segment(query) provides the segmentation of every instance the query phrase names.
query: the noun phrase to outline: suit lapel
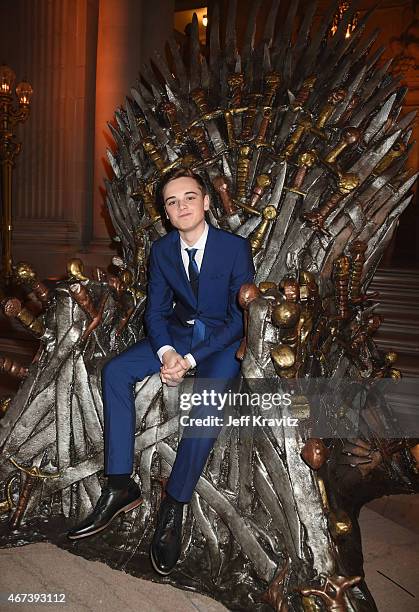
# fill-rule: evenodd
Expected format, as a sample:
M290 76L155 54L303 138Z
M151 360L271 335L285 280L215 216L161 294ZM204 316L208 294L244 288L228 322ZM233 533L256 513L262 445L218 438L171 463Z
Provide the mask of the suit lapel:
M201 266L199 279L198 300L198 304L202 294L204 286L208 281L208 277L213 270L215 265L217 252L217 246L216 233L210 224L203 258Z

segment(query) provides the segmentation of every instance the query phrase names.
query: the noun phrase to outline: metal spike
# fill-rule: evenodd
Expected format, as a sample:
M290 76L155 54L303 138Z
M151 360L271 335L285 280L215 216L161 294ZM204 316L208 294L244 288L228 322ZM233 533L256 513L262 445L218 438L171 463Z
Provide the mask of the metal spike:
M170 163L171 163L177 160L179 157L178 153L175 152L173 148L171 148L167 143L166 148L167 156Z
M130 130L132 139L134 144L138 144L140 141L140 136L133 108L132 107L131 101L127 96L126 101L126 111Z
M367 70L368 71L370 71L379 60L384 52L386 47L382 46L376 50L370 58L369 57L366 64Z
M149 126L150 130L161 144L164 145L168 142L168 136L162 129L159 125L153 113L151 112L150 107L145 101L142 95L136 89L132 88L131 93L134 99L137 103L142 111L146 119Z
M136 88L132 88L131 89L131 93L133 89L134 89L141 95L145 102L151 106L154 106L155 101L149 90L143 84L140 79L137 84Z
M117 125L122 136L123 135L128 136L128 134L126 134L127 130L127 127L123 116L123 112L121 108L117 108L114 113Z
M207 62L206 57L201 55L201 84L204 89L208 89L210 85L210 78L208 66Z
M380 32L379 28L375 28L370 35L361 39L358 47L353 50L357 58L363 58L364 54L366 57L377 38Z
M291 83L291 79L294 69L294 50L292 46L289 46L286 52L284 61L283 76L283 85L289 87Z
M153 95L153 96L159 106L162 102L162 97L160 91L156 88L154 84L152 82L151 87Z
M270 53L269 49L267 45L266 44L263 48L263 73L265 74L271 71L272 70L271 63Z
M349 172L357 174L360 180L360 185L372 171L391 147L400 135L400 131L398 130L385 139L379 146L372 150L365 152L355 163L350 169Z
M225 155L223 155L222 158L223 173L228 182L232 185L233 178L231 168Z
M132 161L130 156L126 145L121 135L109 121L107 124L118 147L118 151L120 158L120 167L124 175L132 168Z
M170 87L166 84L166 90L169 101L173 103L179 111L182 111L182 106L178 98L173 92Z
M261 4L261 0L254 0L251 4L250 11L246 18L247 24L242 47L241 51L241 55L242 59L244 65L246 65L254 48L254 43L256 31L257 19L257 15Z
M294 0L290 4L284 26L284 28L279 30L276 38L273 44L273 50L279 50L279 52L274 68L280 72L284 61L286 53L290 44L294 23L295 16L299 5L299 0Z
M370 79L366 82L362 92L363 99L365 103L379 85L384 75L387 71L393 60L390 59L380 68L376 70Z
M363 139L367 144L371 139L381 128L387 120L393 105L396 98L396 93L394 93L385 103L381 108L378 113L374 116L365 130Z
M413 129L408 129L402 136L402 138L401 138L404 143L404 144L408 145L408 144L413 132Z
M280 4L280 0L272 0L271 6L264 26L264 30L261 39L261 45L270 48L272 44L276 20Z
M201 84L200 75L200 49L199 36L198 19L195 11L193 14L190 38L190 88L193 92L193 90L199 88Z
M305 12L304 16L303 21L299 30L298 35L294 49L295 60L298 62L301 57L304 50L307 44L309 39L309 35L313 20L313 18L317 8L317 0L310 3ZM299 74L298 77L297 88L301 85L303 79L303 75Z
M348 93L346 97L341 104L338 105L334 114L333 115L333 122L337 123L346 110L354 95L360 87L365 77L366 71L366 67L364 66L355 77L352 82L347 88Z
M406 86L401 86L397 93L397 101L400 105L405 98L409 90L410 89Z
M227 65L230 72L233 72L236 59L237 52L236 39L236 22L237 4L237 0L230 0L228 4L228 10L226 27L225 42L225 50Z
M160 94L161 86L158 81L156 73L152 70L152 66L148 63L142 63L142 69L141 74L145 82L153 89L158 91L157 99L160 98ZM157 97L153 94L155 99ZM141 82L140 87L141 89Z
M176 41L174 37L170 37L168 41L169 46L171 53L175 66L176 72L176 76L178 80L180 86L180 90L183 95L187 95L189 92L189 84L186 71L185 66L179 51Z
M105 183L107 187L108 203L108 209L112 218L113 218L113 224L115 221L115 229L119 228L118 235L124 242L129 244L129 232L128 228L126 224L120 208L118 199L115 194L114 185L106 182Z
M344 38L341 45L336 47L334 52L331 57L327 58L329 62L338 64L338 63L346 58L349 54L352 56L352 60L351 64L354 63L353 59L358 41L362 40L365 29L365 25L358 25L356 29L352 35L348 38ZM357 54L356 56L361 60L361 56Z
M110 149L107 149L106 151L109 162L111 166L116 177L119 179L121 178L122 174L117 161Z
M301 83L303 82L304 78L310 74L313 70L318 56L318 52L321 45L331 24L332 19L338 8L339 4L339 0L332 0L328 8L325 13L324 17L321 21L320 26L317 30L310 45L309 45L300 61Z
M155 62L156 66L159 70L164 79L166 85L170 86L172 90L177 90L177 84L165 60L159 52L156 49L153 54L153 61Z
M214 86L217 81L215 79L219 79L220 67L220 56L221 52L220 45L220 28L219 5L220 4L216 3L213 12L210 28L210 41L209 39L210 46L209 61L212 79L214 79Z
M351 123L354 127L358 127L362 122L375 108L377 106L383 103L383 99L384 100L396 90L399 85L399 81L394 81L385 87L379 88L366 104L364 104L360 111L351 119Z
M145 88L141 85L139 85L139 89L142 91L138 91L138 90L134 88L131 88L131 94L133 98L140 108L143 113L148 112L149 108L147 101L144 96L145 90L144 92ZM154 103L154 99L151 98L153 101Z

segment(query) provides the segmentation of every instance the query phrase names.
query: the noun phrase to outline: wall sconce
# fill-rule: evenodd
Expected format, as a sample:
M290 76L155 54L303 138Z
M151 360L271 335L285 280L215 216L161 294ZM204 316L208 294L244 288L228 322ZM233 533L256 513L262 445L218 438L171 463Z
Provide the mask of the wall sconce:
M16 78L15 74L12 69L5 65L0 65L0 94L11 94L14 82Z
M206 28L208 24L208 19L207 15L204 15L202 19L202 23L203 27L205 27Z
M338 9L333 19L333 23L330 30L330 35L334 36L338 28L340 22L343 18L344 14L349 8L351 2L344 1L339 3ZM358 13L355 13L351 20L348 24L345 34L345 38L349 38L352 34L356 27L358 23Z
M31 98L33 91L32 86L26 82L21 82L16 86L17 106L14 102L13 95L13 88L16 76L12 69L6 65L0 65L0 159L1 193L2 204L0 230L1 234L1 250L2 266L0 278L0 284L8 285L12 276L12 171L16 157L20 152L22 145L16 140L15 135L17 124L26 121L29 115Z
M33 92L33 88L29 83L25 82L20 82L16 87L16 92L19 102L20 106L29 106Z

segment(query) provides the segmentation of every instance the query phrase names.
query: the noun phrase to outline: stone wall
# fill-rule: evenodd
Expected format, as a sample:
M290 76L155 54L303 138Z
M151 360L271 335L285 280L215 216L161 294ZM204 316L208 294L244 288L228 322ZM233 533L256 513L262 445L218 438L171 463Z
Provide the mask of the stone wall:
M13 251L14 260L27 259L33 263L41 276L62 275L65 271L65 263L70 256L79 255L90 265L107 265L112 255L109 224L104 206L104 179L109 172L106 157L106 148L113 145L106 122L112 121L115 109L124 102L126 96L136 81L141 64L149 58L155 50L162 50L173 28L173 0L73 0L50 1L46 0L3 0L0 5L0 21L3 27L0 42L0 61L11 65L19 80L26 79L33 85L34 91L30 118L18 133L24 145L14 172L13 208L14 220Z

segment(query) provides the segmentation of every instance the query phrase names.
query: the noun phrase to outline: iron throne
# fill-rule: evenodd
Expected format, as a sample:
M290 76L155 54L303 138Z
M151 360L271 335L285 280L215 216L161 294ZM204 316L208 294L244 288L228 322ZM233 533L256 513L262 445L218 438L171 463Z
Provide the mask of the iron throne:
M117 147L108 155L115 177L107 186L107 203L121 255L113 259L114 275L96 269L94 279L85 276L80 260L69 261L67 279L48 292L27 263L15 266L16 277L46 309L38 318L23 302L11 297L3 303L5 314L16 318L40 338L41 349L28 371L5 359L1 367L24 381L0 423L3 526L16 530L37 517L62 520L86 516L98 498L102 479L103 423L99 372L106 359L141 338L146 290L146 268L150 244L166 232L153 198L157 179L176 166L190 167L204 176L211 194L211 223L250 239L257 271L255 285L243 286L239 296L246 320L246 337L240 348L244 389L259 392L262 378L279 390L295 391L287 416L300 418L298 430L270 421L254 435L242 427L222 430L186 515L181 563L168 581L213 595L233 609L368 611L377 610L363 578L358 514L365 501L386 494L418 490L418 441L394 433L391 408L382 405L372 382L400 378L393 353L381 354L371 338L381 323L366 289L395 230L399 217L412 198L408 193L415 179L406 168L413 115L399 115L405 90L387 71L390 63L380 64L383 48L371 52L377 33L363 37L369 12L360 20L348 39L345 34L356 7L349 8L331 35L339 3L333 2L316 32L312 25L317 3L305 3L296 28L297 2L292 2L281 27L275 27L280 2L272 0L256 45L255 32L261 1L252 2L241 52L236 49L236 1L229 1L223 43L218 8L213 11L208 50L200 47L196 15L192 24L188 67L174 39L169 42L169 64L156 54L110 127ZM147 555L152 522L179 438L178 411L179 393L189 390L193 379L186 379L181 390L162 388L157 374L136 385L136 475L146 496L142 507L93 543L74 544L74 551L91 557L94 549L125 551L124 568ZM332 392L314 402L304 383L327 380ZM367 383L369 391L358 404L359 429L354 433L350 426L359 392ZM315 435L319 418L330 423L327 436ZM336 393L345 380L351 383L345 393ZM251 409L256 417L264 412L258 404Z

